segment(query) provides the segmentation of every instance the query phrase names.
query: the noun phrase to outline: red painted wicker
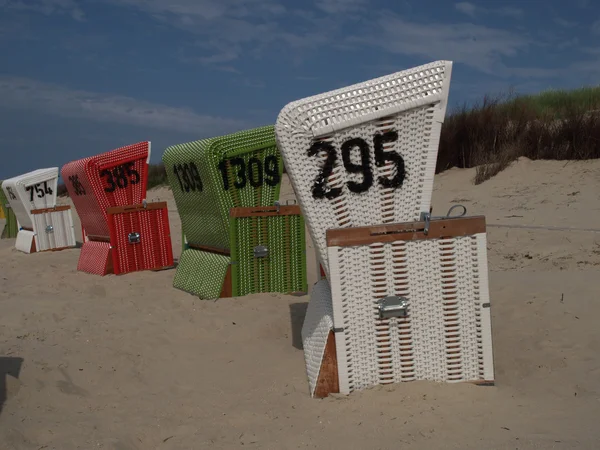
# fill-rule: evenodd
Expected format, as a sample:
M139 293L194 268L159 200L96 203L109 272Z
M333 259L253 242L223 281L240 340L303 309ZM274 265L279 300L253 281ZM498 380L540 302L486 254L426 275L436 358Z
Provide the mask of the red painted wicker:
M123 207L108 208L108 221L111 238L113 268L114 274L119 274L143 270L157 270L173 266L173 257L167 206L167 202L158 202L145 205L135 205Z
M78 269L86 272L103 275L110 273L112 263L109 259L110 247L109 241L110 235L107 212L108 208L142 203L146 195L148 164L150 156L150 142L146 141L122 147L108 152L68 163L61 169L61 175L81 221L83 242Z

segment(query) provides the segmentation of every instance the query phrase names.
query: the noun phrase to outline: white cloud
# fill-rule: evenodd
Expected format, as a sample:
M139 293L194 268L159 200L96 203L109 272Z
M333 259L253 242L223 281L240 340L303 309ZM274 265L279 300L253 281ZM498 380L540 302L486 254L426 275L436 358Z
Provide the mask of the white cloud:
M574 27L578 25L578 23L574 21L570 21L563 18L557 17L555 19L554 17L554 22L561 26L565 28L570 28Z
M372 25L372 29L378 30L376 34L350 38L353 42L364 43L381 48L391 53L422 57L428 61L436 59L448 59L465 64L488 74L497 74L498 68L504 67L501 63L503 57L512 57L525 50L532 44L531 40L512 31L481 26L467 23L459 24L417 23L409 22L393 14L382 14L380 19Z
M335 24L319 28L323 19L311 21L299 11L286 9L278 0L109 0L114 4L137 9L162 22L202 37L201 41L185 50L184 60L200 62L221 68L222 64L234 61L245 55L258 56L267 49L271 51L275 48L314 48L328 39L323 39L323 34L330 35L330 30L336 28ZM288 19L293 16L293 27L283 23L281 19L283 12ZM348 0L354 2L359 0Z
M455 4L455 8L459 11L463 13L472 17L474 17L477 9L477 7L471 3L467 2L460 2Z
M328 13L333 14L355 12L362 10L364 6L368 3L368 0L316 0L315 3L316 7Z
M181 108L141 101L129 97L114 95L108 95L78 90L73 90L60 86L26 78L0 77L0 97L2 101L0 107L12 109L33 110L67 118L83 118L96 121L133 125L173 131L187 132L196 134L229 132L249 127L242 121L199 114L188 108Z
M523 12L521 9L512 7L492 8L486 8L479 6L473 4L468 2L460 2L455 4L455 8L460 12L469 16L473 18L477 15L490 14L503 16L510 17L517 19L522 18Z
M5 0L3 4L1 2L0 5L9 9L34 12L46 15L48 16L54 14L69 14L74 20L81 21L85 20L85 15L82 9L80 8L75 0Z

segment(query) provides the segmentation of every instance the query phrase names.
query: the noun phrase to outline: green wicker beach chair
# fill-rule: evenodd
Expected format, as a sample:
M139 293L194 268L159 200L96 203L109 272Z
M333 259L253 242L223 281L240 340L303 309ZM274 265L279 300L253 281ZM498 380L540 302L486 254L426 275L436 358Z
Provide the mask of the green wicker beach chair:
M2 211L5 218L5 224L0 237L2 239L16 238L18 231L18 225L16 217L13 210L9 207L8 201L3 190L0 188L0 207ZM0 185L2 184L2 180L0 180Z
M276 144L273 126L267 126L226 135L168 147L162 158L182 223L182 251L174 281L174 287L187 291L205 299L233 296L232 285L241 286L239 277L248 275L243 271L231 271L230 209L242 207L273 206L279 197L283 166ZM259 279L250 283L256 289L246 289L238 295L254 292L262 292L258 288L264 285ZM275 292L286 283L267 284ZM298 251L304 253L304 240L289 240L303 246ZM263 272L258 271L251 276L260 277Z

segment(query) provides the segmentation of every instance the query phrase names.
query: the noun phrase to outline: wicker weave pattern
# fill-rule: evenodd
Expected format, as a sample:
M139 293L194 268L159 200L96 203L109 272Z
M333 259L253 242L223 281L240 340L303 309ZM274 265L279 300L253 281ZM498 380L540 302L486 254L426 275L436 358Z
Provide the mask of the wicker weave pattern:
M34 227L36 231L35 239L37 251L44 251L52 249L59 249L76 246L76 241L71 211L69 208L68 210L62 210L54 211L33 215L34 223ZM47 230L48 225L52 227L52 230Z
M230 262L230 258L226 256L218 254L206 252L190 248L184 251L181 255L173 283L174 287L197 296L202 299L215 299L219 298Z
M420 213L429 210L441 127L445 113L452 66L450 62L440 61L290 103L279 114L275 129L278 144L292 184L305 217L319 259L328 273L325 231L329 229L418 220ZM349 173L342 164L341 145L351 138L361 138L369 145L369 159L374 181L369 191L358 193L351 192L346 183L350 181L361 183L363 175ZM401 187L394 189L382 186L377 182L380 175L391 180L397 172L394 164L389 162L381 166L375 165L374 134L394 131L398 134L396 142L384 143L384 152L397 152L404 160L406 177ZM307 151L318 140L333 144L338 159L327 182L329 189L342 188L341 195L334 199L315 199L312 194L313 183L326 161L325 151L309 158ZM358 156L351 156L352 163L360 163ZM357 148L350 155L358 155Z
M110 253L111 255L111 246L109 242L89 241L82 246L80 256L78 261L77 270L92 274L104 276L109 272L109 265L111 262Z
M229 249L229 209L233 207L248 206L271 206L279 196L280 183L273 187L264 182L261 187L252 187L248 181L245 187L238 189L232 186L236 179L236 170L229 163L227 167L229 189L224 191L222 174L218 167L220 162L235 157L241 157L247 166L250 158L256 158L264 164L265 158L269 156L277 158L277 171L281 180L283 165L276 146L273 126L267 126L223 136L172 146L166 149L162 158L166 168L169 185L172 189L176 204L181 218L183 230L188 243L200 245L206 245L225 249ZM203 187L202 191L198 190L183 191L173 166L191 163L197 167Z
M113 270L115 274L127 273L135 271L166 268L173 265L173 257L167 208L109 214L109 226L111 230L111 244L113 248ZM130 244L128 240L129 233L138 232L140 236L140 243Z
M333 318L331 290L328 281L324 279L315 283L312 290L301 333L307 374L309 383L310 395L314 395L315 390L326 346L328 335L333 326Z
M142 203L146 196L148 163L151 152L150 142L146 141L126 146L94 156L81 159L64 165L61 171L61 175L80 218L83 227L88 235L108 237L110 233L108 226L106 208L113 206L122 206ZM139 180L134 184L129 181L134 178L127 176L128 181L127 188L115 188L113 192L106 192L107 183L106 179L100 175L103 170L111 170L130 162L134 164L130 167L139 174ZM83 194L77 195L76 189L70 177L76 177L81 186Z
M486 239L485 232L471 236L443 239L406 241L350 247L329 247L334 326L345 330L336 334L336 343L341 393L347 393L374 385L416 380L427 380L453 382L485 380L493 380L490 309L483 304L489 304ZM388 295L405 296L410 303L407 318L378 319L377 300Z
M262 292L273 292L290 293L307 291L304 223L302 216L298 215L231 218L231 238L232 262L233 296L241 296ZM259 245L268 247L268 257L255 257L253 249Z

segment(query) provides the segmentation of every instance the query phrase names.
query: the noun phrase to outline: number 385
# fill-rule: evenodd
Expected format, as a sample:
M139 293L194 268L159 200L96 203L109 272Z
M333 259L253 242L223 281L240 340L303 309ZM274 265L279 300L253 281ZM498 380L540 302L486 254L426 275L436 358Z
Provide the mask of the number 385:
M349 173L362 175L362 182L347 181L346 185L351 192L360 193L368 191L372 186L374 181L373 172L371 166L369 145L363 138L353 138L344 142L341 146L341 151L344 168ZM375 163L377 167L382 167L390 163L395 164L395 174L391 179L383 176L378 176L378 182L382 187L394 189L401 187L406 176L405 165L402 156L394 151L388 152L384 151L384 144L396 142L399 134L395 131L389 131L384 133L378 133L373 136ZM321 152L325 152L327 156L324 164L320 172L315 179L312 189L313 198L322 198L333 199L339 197L342 193L342 187L327 187L327 180L332 174L337 158L336 148L330 143L323 141L316 141L307 152L309 157L317 156ZM351 152L356 149L359 151L361 163L357 164L351 161Z

